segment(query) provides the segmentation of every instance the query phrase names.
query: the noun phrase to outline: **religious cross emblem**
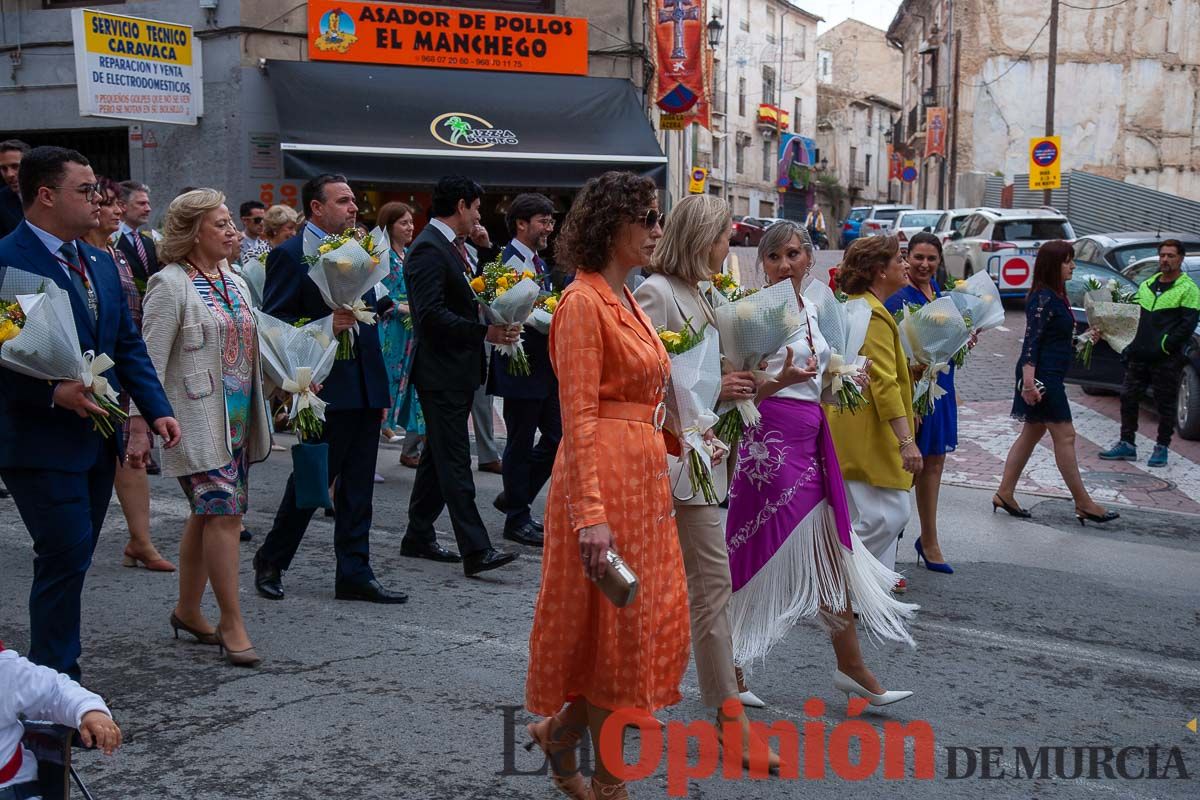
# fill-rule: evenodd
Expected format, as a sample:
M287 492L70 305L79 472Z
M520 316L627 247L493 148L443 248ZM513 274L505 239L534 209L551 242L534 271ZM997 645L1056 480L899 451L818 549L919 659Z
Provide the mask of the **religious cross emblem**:
M672 22L674 29L674 46L671 53L671 59L686 59L686 54L684 47L684 21L689 20L698 20L700 16L700 10L695 4L696 0L662 0L663 8L658 11L658 23Z

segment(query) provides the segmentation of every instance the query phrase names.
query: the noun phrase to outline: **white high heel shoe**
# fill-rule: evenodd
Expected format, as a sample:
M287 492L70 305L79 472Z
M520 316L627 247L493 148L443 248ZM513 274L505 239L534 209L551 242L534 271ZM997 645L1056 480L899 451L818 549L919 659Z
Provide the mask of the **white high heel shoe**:
M835 670L833 680L835 688L846 693L847 696L856 695L869 701L871 706L886 706L907 699L913 695L913 691L885 691L879 694L873 693L866 689L853 679L839 670Z
M735 667L736 678L739 690L739 700L743 706L755 708L765 708L767 704L755 694L747 688L745 683L743 673L740 667Z

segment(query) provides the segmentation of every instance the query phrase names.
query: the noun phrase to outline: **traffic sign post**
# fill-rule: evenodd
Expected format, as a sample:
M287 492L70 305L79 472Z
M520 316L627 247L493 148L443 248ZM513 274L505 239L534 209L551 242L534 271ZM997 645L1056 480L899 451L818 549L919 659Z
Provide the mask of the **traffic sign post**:
M999 287L1000 291L1026 289L1030 286L1033 273L1033 267L1028 257L1017 255L1012 255L1002 258L999 269Z
M690 194L703 194L705 190L707 171L705 168L694 167L691 171L690 176L690 181L688 190Z
M1061 188L1061 141L1059 136L1048 136L1030 139L1029 152L1029 190L1048 190Z

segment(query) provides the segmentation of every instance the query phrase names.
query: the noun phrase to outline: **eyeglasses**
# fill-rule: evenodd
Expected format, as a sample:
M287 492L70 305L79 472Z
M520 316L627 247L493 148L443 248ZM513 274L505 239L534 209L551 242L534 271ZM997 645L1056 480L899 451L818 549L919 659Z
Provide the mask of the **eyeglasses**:
M636 220L642 225L648 229L652 229L657 226L665 223L665 215L661 214L657 209L648 209L643 218Z
M91 183L89 184L83 184L73 189L84 196L88 202L95 202L103 198L103 196L98 183ZM53 189L60 190L70 188L63 186L52 186Z

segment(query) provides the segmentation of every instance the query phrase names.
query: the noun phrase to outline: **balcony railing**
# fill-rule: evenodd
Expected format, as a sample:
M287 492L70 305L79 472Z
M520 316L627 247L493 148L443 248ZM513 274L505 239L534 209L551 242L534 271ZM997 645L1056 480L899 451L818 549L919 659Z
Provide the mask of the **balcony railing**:
M770 104L760 104L757 109L756 118L756 124L761 133L768 135L775 132L777 128L781 131L789 131L790 117L789 112Z
M866 181L865 172L862 170L852 170L850 173L848 188L862 188L866 186Z

